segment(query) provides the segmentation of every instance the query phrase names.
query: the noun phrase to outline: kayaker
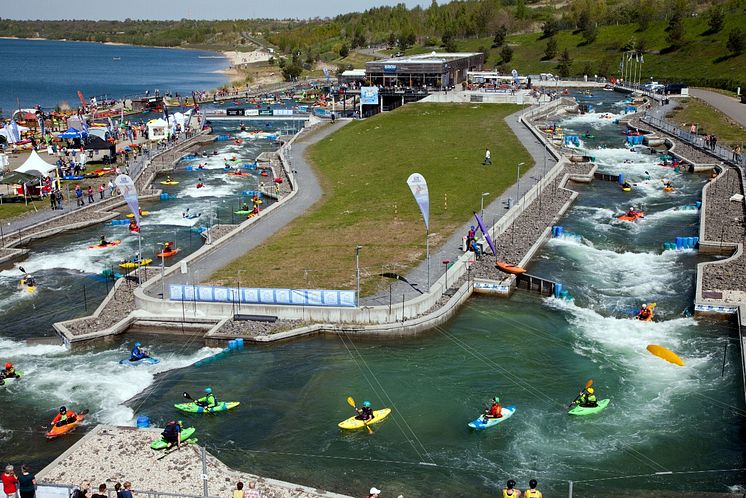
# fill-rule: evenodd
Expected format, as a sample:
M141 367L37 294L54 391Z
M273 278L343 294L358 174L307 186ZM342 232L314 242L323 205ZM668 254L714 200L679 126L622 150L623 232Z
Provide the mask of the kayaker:
M18 379L20 376L15 370L13 364L10 362L6 362L5 367L0 373L0 385L5 385L5 379L14 378Z
M131 219L129 223L129 230L132 232L139 232L140 229L138 225L134 219Z
M207 394L197 400L196 399L196 404L203 407L208 408L212 408L217 406L217 402L212 390L209 386L203 390Z
M632 207L631 206L627 212L626 211L626 216L632 217L636 217L640 214Z
M51 422L52 426L60 427L74 422L77 420L77 415L74 411L70 410L68 411L65 406L59 408L59 412L56 416Z
M524 498L543 498L542 493L538 490L536 488L538 484L535 478L529 481L529 489L526 490L524 494Z
M500 402L499 397L494 397L491 402L491 406L485 410L484 419L494 418L502 418L502 408Z
M105 235L101 235L99 242L100 247L101 246L105 246L109 245L109 243L106 239L106 237Z
M506 482L506 488L503 488L502 493L503 498L519 498L521 495L521 491L515 488L516 484L515 480L511 479Z
M370 420L374 418L374 413L370 401L364 400L362 408L356 408L357 413L358 411L358 416L355 417L356 419L365 421Z
M131 349L131 354L130 361L137 361L149 357L148 353L140 347L142 346L140 342L136 342L132 350Z
M369 491L369 494L365 497L368 498L377 498L380 496L381 490L377 489L376 487L372 487Z
M652 316L652 310L646 305L648 304L643 303L639 312L636 319L645 321L649 320Z
M596 407L598 406L594 388L590 387L581 392L578 399L577 404L582 407Z
M260 209L258 205L255 204L250 214L255 216L259 214L260 213Z
M632 187L632 186L628 181L624 181L622 185L622 188L625 189L631 189Z
M249 211L249 207L248 203L243 203L241 207L241 210L244 211Z
M162 433L162 436L165 441L169 443L167 450L171 448L175 445L180 449L181 441L182 421L178 421L172 420L167 424Z

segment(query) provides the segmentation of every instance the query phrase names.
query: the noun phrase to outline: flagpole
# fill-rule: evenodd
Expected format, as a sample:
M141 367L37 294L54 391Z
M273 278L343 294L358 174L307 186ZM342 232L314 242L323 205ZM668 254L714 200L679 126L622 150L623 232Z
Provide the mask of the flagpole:
M427 290L429 293L430 289L430 262L429 239L429 228L426 228L426 254L427 276Z

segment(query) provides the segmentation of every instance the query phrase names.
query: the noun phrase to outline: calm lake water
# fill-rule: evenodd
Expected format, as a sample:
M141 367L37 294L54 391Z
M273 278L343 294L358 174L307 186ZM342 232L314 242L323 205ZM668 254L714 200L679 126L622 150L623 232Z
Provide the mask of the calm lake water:
M4 68L0 73L0 107L7 118L16 107L28 108L38 104L51 110L61 102L68 102L72 107L79 103L76 91L81 90L86 98L93 96L116 98L141 93L148 89L152 92L157 88L163 93L167 91L189 94L193 90L211 89L226 82L226 76L216 72L228 66L228 60L221 58L206 58L220 55L213 52L127 46L106 45L97 43L29 40L0 39L0 59Z

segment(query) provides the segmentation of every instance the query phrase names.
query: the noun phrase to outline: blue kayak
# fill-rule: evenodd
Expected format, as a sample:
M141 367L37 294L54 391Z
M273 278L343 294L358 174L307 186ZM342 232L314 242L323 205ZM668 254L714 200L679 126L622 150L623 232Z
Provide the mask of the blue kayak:
M150 365L158 364L160 361L159 359L151 357L147 357L139 360L122 359L119 363L123 365L128 365L133 366L145 364Z
M469 427L477 430L481 430L489 428L495 426L511 417L516 410L516 406L512 405L502 408L502 418L489 418L485 421L484 417L481 415L473 421L468 423Z

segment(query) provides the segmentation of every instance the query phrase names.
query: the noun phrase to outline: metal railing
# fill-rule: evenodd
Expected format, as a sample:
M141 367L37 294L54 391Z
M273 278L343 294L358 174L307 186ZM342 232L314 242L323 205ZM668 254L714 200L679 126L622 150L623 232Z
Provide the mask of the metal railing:
M69 484L45 483L41 483L37 485L36 496L40 498L68 498L72 497L73 491L80 486ZM177 493L149 490L132 490L132 493L139 498L197 498L223 498L221 497L212 497L200 495L193 495L182 493ZM117 498L117 495L113 488L106 490L107 498ZM97 483L90 483L94 485Z

